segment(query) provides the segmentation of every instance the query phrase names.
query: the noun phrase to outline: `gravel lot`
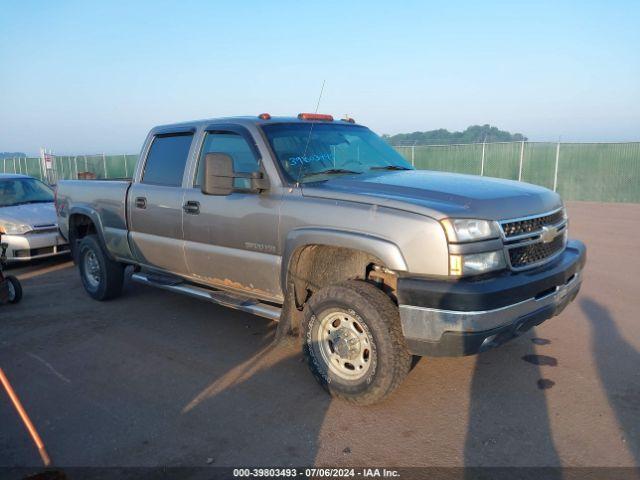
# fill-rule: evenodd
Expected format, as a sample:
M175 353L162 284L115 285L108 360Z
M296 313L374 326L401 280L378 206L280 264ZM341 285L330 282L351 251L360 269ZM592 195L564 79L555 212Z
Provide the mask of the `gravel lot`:
M123 298L99 304L83 293L78 274L68 260L49 261L12 270L23 278L24 296L21 305L0 307L0 363L40 432L55 464L68 466L245 465L457 466L504 465L551 466L627 466L640 465L640 257L640 205L570 202L571 236L584 240L589 248L583 291L564 313L503 347L475 357L422 359L396 394L383 404L364 409L332 401L314 382L296 347L271 347L276 325L264 319L129 282ZM39 465L39 456L4 392L0 391L0 465Z

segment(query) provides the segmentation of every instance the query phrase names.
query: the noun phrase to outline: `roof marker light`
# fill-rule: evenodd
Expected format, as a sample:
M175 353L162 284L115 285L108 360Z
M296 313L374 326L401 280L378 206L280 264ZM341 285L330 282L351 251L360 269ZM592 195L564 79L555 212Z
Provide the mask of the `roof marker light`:
M298 119L303 120L327 121L332 122L330 121L334 121L333 116L325 114L309 113L301 113L298 115Z
M262 114L258 115L258 118L262 120L269 120L271 119L271 115L268 113L260 113Z

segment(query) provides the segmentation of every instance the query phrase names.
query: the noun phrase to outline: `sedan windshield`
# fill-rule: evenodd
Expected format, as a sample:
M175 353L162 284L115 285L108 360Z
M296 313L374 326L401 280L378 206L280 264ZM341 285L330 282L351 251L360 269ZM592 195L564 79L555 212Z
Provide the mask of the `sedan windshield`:
M262 127L275 154L279 163L292 181L306 182L327 180L331 175L353 175L378 170L412 170L411 165L387 143L366 127L347 124L325 123L290 123L266 125Z
M33 178L11 178L7 179L0 179L0 207L4 207L32 203L48 203L53 202L54 198L52 190L46 185L40 181Z

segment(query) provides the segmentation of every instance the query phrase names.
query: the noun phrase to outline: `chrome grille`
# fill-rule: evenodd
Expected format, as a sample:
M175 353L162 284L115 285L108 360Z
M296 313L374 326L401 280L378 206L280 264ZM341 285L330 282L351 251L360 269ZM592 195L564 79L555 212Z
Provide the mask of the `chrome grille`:
M522 246L509 249L509 260L513 268L520 268L540 263L544 260L553 256L563 250L565 245L565 233L557 235L554 240L548 243L537 242Z
M522 219L522 220L511 221L502 223L502 228L504 233L507 238L539 231L544 226L555 225L563 220L563 212L561 208L560 210L550 214L538 217Z
M561 253L566 246L567 232L567 222L562 208L555 211L540 215L504 221L500 223L505 249L506 257L512 270L522 270L534 267L550 261Z

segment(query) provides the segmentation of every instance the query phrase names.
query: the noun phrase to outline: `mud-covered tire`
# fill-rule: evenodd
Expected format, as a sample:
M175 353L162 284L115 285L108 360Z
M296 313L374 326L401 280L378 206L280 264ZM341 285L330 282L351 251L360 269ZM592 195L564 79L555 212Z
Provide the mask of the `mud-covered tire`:
M120 295L122 291L124 279L124 265L118 262L111 260L105 253L95 235L88 235L80 241L78 249L78 264L82 283L85 289L90 296L96 300L103 301L111 299Z
M10 275L4 279L8 282L9 290L9 295L8 302L11 304L15 304L20 302L22 298L23 293L20 281L14 276Z
M312 296L305 306L302 324L303 342L303 353L310 369L319 383L334 397L359 405L369 405L382 401L400 385L410 370L412 357L407 349L401 329L398 308L386 294L371 284L361 281L352 280L323 288ZM330 355L338 355L337 343L327 342L328 347L323 347L322 336L328 337L336 321L325 323L336 317L340 329L340 317L345 319L346 334L351 335L348 327L354 325L360 336L365 339L360 347L356 346L358 354L348 351L348 355L354 355L355 360L349 369L355 365L365 365L363 377L355 378L345 378L341 363L345 357L331 358ZM368 360L359 355L362 345L370 349ZM338 342L342 342L344 336L334 331Z

